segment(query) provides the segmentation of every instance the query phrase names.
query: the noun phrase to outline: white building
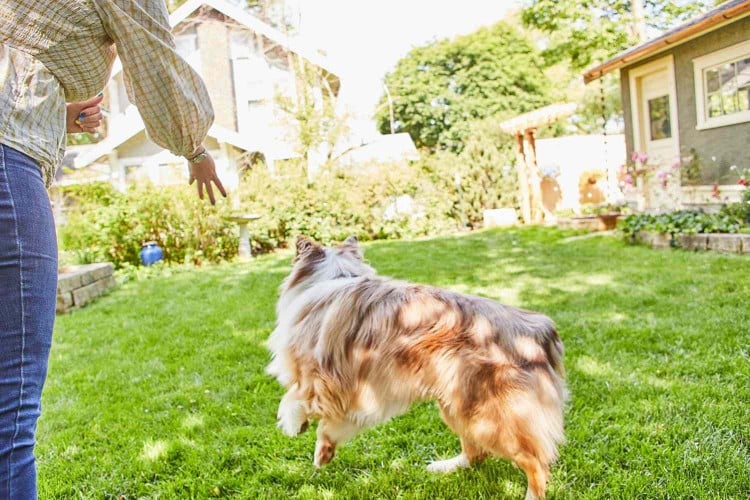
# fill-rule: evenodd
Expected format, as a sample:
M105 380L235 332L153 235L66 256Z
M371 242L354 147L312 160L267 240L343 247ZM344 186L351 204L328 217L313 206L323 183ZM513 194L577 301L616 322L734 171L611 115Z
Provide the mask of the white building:
M209 131L206 146L216 161L218 174L230 190L238 184L237 160L246 153L261 154L269 167L276 161L292 158L295 154L293 143L275 100L277 93L294 95L295 77L289 66L289 55L293 54L320 68L336 94L341 86L340 79L322 55L260 20L251 13L228 0L189 0L170 16L178 52L205 80L215 111L215 122ZM100 142L75 157L75 168L82 168L102 161L110 166L112 183L122 188L129 183L145 178L156 184L182 183L188 179L185 160L162 149L147 139L144 124L134 104L129 101L125 88L121 66L118 60L105 93L104 107L108 109L107 136Z

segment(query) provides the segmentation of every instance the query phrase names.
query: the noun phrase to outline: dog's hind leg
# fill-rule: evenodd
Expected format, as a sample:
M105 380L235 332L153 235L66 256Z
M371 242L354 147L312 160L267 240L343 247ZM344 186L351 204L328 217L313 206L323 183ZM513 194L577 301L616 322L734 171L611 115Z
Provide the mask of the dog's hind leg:
M448 427L461 437L462 453L450 459L431 462L426 469L431 472L447 473L459 469L467 468L475 463L480 462L487 457L486 453L465 436L462 427L456 419L450 416L448 412L441 407L441 414Z
M335 455L336 447L354 436L360 431L361 427L349 421L334 421L325 419L321 419L318 425L317 432L317 438L314 459L314 467L319 468L331 461Z
M528 482L528 487L526 495L526 500L540 500L545 498L546 484L550 474L548 465L544 464L536 457L528 453L521 453L511 458L526 474Z

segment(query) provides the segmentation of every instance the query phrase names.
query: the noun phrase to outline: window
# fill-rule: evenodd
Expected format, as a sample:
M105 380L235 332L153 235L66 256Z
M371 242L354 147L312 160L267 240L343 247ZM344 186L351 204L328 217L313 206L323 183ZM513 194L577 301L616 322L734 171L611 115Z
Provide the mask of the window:
M694 60L694 72L696 91L697 129L712 128L750 121L750 41L748 41L699 58Z
M743 111L750 109L749 103L750 85L750 57L704 70L706 99L706 106L708 117L722 116Z
M669 95L665 95L648 100L648 105L650 129L650 141L672 138L670 118Z

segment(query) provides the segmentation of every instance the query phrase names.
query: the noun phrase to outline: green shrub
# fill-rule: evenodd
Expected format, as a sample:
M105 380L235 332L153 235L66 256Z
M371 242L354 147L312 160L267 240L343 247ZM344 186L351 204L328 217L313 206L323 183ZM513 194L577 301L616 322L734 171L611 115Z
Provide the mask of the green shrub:
M412 165L396 164L372 165L366 167L326 168L316 174L313 183L309 182L299 161L292 160L279 165L275 176L262 166L245 172L234 200L222 201L214 207L198 199L193 190L183 187L135 186L122 195L106 185L78 187L67 194L75 201L60 232L63 250L80 262L112 260L119 268L139 264L139 252L144 242L155 241L163 249L165 263L197 263L229 259L237 254L239 232L235 224L224 219L237 204L241 213L258 213L262 218L250 223L251 244L254 252L261 253L287 246L291 240L303 234L327 244L355 235L361 240L409 238L440 234L466 226L474 228L481 225L484 208L516 207L517 180L514 169L504 168L509 162L510 142L487 122L474 125L476 131L460 155L442 153L428 157Z
M457 155L447 152L438 152L423 159L418 165L422 170L428 174L431 180L445 195L450 203L449 216L458 221L464 226L474 229L482 226L484 210L507 207L518 208L518 180L516 170L511 166L514 162L513 141L511 136L500 131L496 120L489 119L473 123L470 129L471 133L461 153Z
M668 234L675 234L684 233L688 234L703 233L738 233L744 224L723 213L715 214L708 214L702 211L692 210L681 210L668 213L654 215L650 214L634 214L628 216L618 223L618 228L626 237L630 238L640 231L651 231Z
M130 188L125 194L111 193L105 203L98 205L88 203L70 211L66 224L60 228L62 248L75 254L79 262L105 260L112 261L119 267L126 263L137 265L140 261L139 252L145 241L154 241L163 248L165 262L200 264L205 261L215 262L232 257L237 253L238 239L236 225L222 218L229 213L227 203L221 203L214 207L198 199L194 192L183 187L147 186Z
M424 173L413 167L405 165L380 165L362 169L330 169L317 173L314 183L308 183L304 176L294 174L273 176L264 169L257 169L248 173L241 183L240 195L243 211L258 213L263 217L253 224L251 234L255 251L265 251L284 245L297 235L304 234L324 243L340 241L353 234L362 240L383 239L424 236L454 229L457 223L449 217L450 203ZM412 210L400 213L394 211L396 200L404 195L413 199Z
M741 201L724 205L719 213L739 223L745 225L750 226L750 187L746 187L743 191Z

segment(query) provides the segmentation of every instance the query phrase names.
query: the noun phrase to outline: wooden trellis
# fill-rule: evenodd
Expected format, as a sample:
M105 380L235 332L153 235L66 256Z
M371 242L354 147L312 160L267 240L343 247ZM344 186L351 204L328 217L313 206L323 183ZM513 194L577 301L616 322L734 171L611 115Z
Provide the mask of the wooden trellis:
M516 143L516 166L519 180L521 212L524 222L528 224L542 222L543 216L541 185L542 177L537 164L535 136L538 128L552 123L573 113L577 105L573 103L561 103L551 105L523 114L501 123L500 128L503 132L514 135Z

